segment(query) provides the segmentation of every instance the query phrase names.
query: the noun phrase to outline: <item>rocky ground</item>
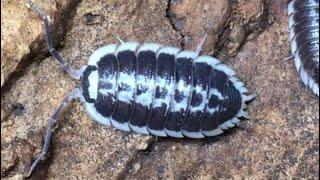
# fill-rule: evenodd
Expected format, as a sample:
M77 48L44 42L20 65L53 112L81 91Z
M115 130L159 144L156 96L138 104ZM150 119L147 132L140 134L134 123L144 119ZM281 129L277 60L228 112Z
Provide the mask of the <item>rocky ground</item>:
M203 35L208 34L203 54L212 54L235 69L238 75L247 85L250 92L257 94L257 98L248 106L251 120L242 122L240 126L220 136L201 140L162 138L123 132L98 125L90 119L79 102L71 103L64 112L54 132L49 159L34 173L31 179L153 179L212 179L223 178L246 179L279 179L296 178L319 179L319 137L319 99L304 87L291 61L285 59L290 56L287 23L287 0L239 0L235 1L225 0L149 0L55 0L34 1L51 17L52 31L55 46L64 58L68 60L72 67L78 68L86 63L90 54L99 47L105 44L117 42L115 35L126 41L153 42L194 50ZM23 179L27 173L32 160L40 151L48 117L63 98L77 83L66 74L62 73L56 61L49 55L45 45L42 23L36 15L27 8L24 1L16 0L2 0L1 5L1 165L1 179Z

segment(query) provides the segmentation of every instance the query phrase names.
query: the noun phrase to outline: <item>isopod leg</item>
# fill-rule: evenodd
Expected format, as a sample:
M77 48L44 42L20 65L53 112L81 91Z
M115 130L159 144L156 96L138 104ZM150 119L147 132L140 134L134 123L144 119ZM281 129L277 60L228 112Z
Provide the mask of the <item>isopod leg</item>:
M119 44L124 44L125 43L119 36L115 36L115 38L121 43Z
M60 64L61 68L66 72L72 77L76 79L80 79L83 70L75 70L71 68L70 67L67 61L63 59L57 51L53 48L52 44L52 40L50 26L50 21L49 16L45 15L42 10L35 5L32 1L33 0L28 0L27 5L30 8L40 17L44 24L45 28L45 33L47 46L50 53Z
M197 46L196 50L195 51L197 55L198 56L202 50L203 46L207 36L207 34L205 34L202 38L200 42Z
M63 110L68 104L70 101L78 97L81 97L81 91L79 88L75 88L65 97L64 98L60 104L55 110L49 119L45 137L44 139L44 143L41 152L34 162L32 164L29 170L28 176L30 176L35 168L41 160L44 160L47 152L48 151L51 139L53 127L56 123L58 119L59 116Z

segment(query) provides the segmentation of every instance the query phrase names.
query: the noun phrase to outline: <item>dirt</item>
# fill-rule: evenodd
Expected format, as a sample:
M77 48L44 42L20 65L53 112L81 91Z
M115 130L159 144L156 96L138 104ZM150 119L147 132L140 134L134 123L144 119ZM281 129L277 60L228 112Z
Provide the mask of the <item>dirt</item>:
M35 2L50 16L54 45L61 54L75 69L85 65L91 53L100 46L117 42L116 35L125 41L156 42L181 48L195 50L204 34L208 35L202 53L216 56L236 71L240 79L245 82L250 92L258 95L248 108L251 119L243 122L237 127L220 136L198 140L186 139L160 138L132 133L123 132L99 125L90 119L81 103L77 101L70 104L61 116L54 132L48 159L36 171L30 179L201 179L233 178L238 179L283 179L298 178L315 179L319 178L318 164L319 154L319 100L302 83L293 65L293 61L284 59L290 56L290 49L287 26L287 0L251 1L206 0L201 2L194 0L142 1L144 0L74 1L51 1ZM27 173L32 161L40 152L48 117L66 94L79 83L63 73L58 64L48 53L44 39L44 32L41 20L19 0L1 2L1 60L1 178L6 179L23 179Z

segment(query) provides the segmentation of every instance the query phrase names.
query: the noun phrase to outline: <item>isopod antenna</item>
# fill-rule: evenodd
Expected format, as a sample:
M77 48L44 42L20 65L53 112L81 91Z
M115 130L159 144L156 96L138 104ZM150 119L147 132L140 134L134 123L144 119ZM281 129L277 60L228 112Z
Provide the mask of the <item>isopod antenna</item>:
M45 160L46 156L47 153L50 145L53 128L57 121L59 117L59 116L63 110L69 103L72 100L79 97L82 97L82 94L81 89L77 88L75 88L66 96L64 98L60 104L55 110L49 119L48 124L46 131L46 135L45 135L43 147L42 146L41 152L38 156L33 162L29 170L27 177L29 177L32 173L35 168L39 163L40 161Z
M80 79L80 78L82 75L83 70L77 70L70 68L70 67L67 61L63 59L59 53L53 48L52 44L52 40L50 26L50 20L49 16L45 15L42 10L35 5L32 1L33 0L27 0L27 6L30 8L40 17L44 24L45 30L46 41L47 47L50 53L59 63L62 69L75 79Z
M38 156L33 162L30 168L27 176L30 176L39 163L40 161L44 160L48 151L50 145L52 134L53 128L57 121L61 113L71 100L76 99L74 98L82 97L82 92L81 88L75 88L65 97L64 98L60 104L55 110L51 116L48 121L48 125L46 131L46 135L45 135L43 147L42 146L41 152ZM75 70L71 68L70 67L67 61L64 60L57 51L53 48L52 43L52 39L50 31L50 28L49 17L42 12L42 10L37 7L36 6L31 0L27 0L27 6L30 8L40 17L44 24L45 30L46 41L48 49L50 53L59 63L62 69L75 79L80 79L83 74L84 67L79 70Z

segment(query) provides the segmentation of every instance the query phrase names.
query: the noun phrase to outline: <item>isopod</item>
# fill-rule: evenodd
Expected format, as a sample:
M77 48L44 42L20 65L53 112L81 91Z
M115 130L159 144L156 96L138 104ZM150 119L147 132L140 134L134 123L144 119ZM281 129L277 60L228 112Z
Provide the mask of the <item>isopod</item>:
M294 0L289 3L288 7L289 21L289 25L291 45L291 51L294 57L295 66L299 72L302 80L315 94L319 96L319 0Z
M43 147L41 153L33 163L29 172L29 176L46 154L51 140L52 128L58 119L60 113L70 100L78 98L85 104L86 110L93 119L103 125L110 126L123 131L132 131L143 134L149 134L163 137L167 136L180 138L184 137L195 138L220 135L225 130L239 124L241 118L249 118L245 110L246 103L252 99L254 95L245 95L248 91L236 76L234 71L211 56L199 55L204 39L199 45L196 51L182 50L169 46L164 46L154 43L123 42L121 39L119 44L109 44L98 49L91 54L87 65L78 70L71 69L67 63L52 46L48 18L29 0L29 6L40 16L44 23L48 49L53 57L58 60L62 68L74 78L81 81L78 87L70 92L56 109L50 118Z

